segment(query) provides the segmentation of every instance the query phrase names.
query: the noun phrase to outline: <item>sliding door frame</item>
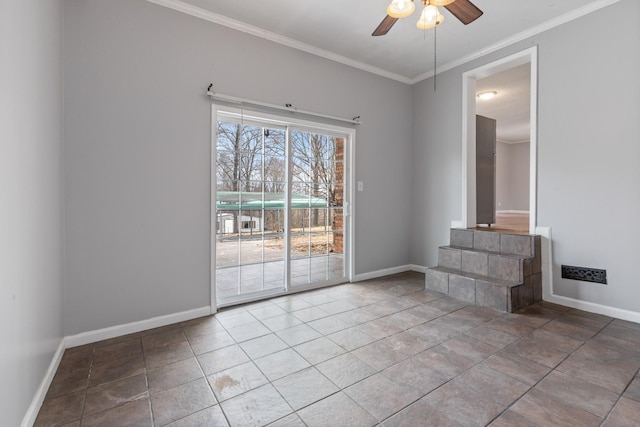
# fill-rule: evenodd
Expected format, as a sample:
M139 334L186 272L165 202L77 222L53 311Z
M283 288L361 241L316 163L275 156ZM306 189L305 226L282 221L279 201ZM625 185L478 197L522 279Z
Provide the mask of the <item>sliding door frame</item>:
M216 294L216 226L214 220L217 209L216 203L217 197L217 175L216 171L217 157L217 124L219 113L226 113L239 115L253 123L260 123L265 126L272 125L285 128L285 149L287 161L286 173L285 212L289 212L291 208L291 196L292 166L293 156L290 152L290 134L292 130L300 130L326 134L337 137L344 138L344 164L347 168L347 172L344 177L344 201L343 205L344 225L344 267L345 281L352 282L354 273L354 226L355 194L353 186L355 179L355 163L353 153L355 153L356 136L355 127L343 126L323 122L327 119L318 122L305 119L288 117L249 109L220 105L214 102L211 108L211 174L210 232L210 304L211 314L215 314L219 307ZM286 214L284 223L286 234L284 249L285 265L285 277L284 290L268 295L271 297L289 294L332 285L332 283L326 283L292 286L291 281L290 251L291 245L290 218ZM243 303L263 299L262 294L242 300Z

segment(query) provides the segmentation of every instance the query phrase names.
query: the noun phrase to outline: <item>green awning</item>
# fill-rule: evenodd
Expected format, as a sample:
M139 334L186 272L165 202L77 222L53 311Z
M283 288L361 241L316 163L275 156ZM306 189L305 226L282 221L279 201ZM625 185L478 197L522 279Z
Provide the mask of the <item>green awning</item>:
M250 210L271 209L284 209L285 205L285 193L279 193L243 192L223 191L217 191L216 206L217 210ZM328 207L328 203L325 199L303 194L293 193L291 197L291 208L319 208Z

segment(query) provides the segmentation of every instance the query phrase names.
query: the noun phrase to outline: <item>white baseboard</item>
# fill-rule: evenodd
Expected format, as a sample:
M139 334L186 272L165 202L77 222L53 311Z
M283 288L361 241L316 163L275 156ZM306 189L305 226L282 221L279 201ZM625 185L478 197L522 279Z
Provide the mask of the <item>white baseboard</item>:
M542 237L542 270L543 300L569 307L633 322L640 323L640 313L596 303L563 296L556 294L554 290L553 274L552 232L551 227L538 226L534 232Z
M496 210L496 214L529 214L530 212L531 211L525 210Z
M43 379L21 423L21 427L30 427L34 424L45 397L52 382L65 350L65 339L62 338Z
M618 308L576 299L558 295L556 294L552 294L544 300L547 301L569 307L581 310L604 315L615 318L629 321L637 323L640 323L640 313L628 310Z
M118 325L93 331L89 331L74 335L65 337L66 348L74 347L104 340L159 327L168 325L210 315L212 309L208 306L185 311L156 317L126 324Z
M171 324L210 315L211 311L210 306L204 307L152 318L144 320L82 333L62 338L46 373L21 423L21 427L29 427L33 425L64 354L65 349L100 341Z
M428 267L423 266L419 265L411 264L409 266L411 271L413 271L421 273L425 273Z
M376 278L395 274L402 273L407 271L411 271L411 265L407 264L402 266L394 267L355 275L353 282L357 282Z
M451 228L454 229L462 229L466 228L463 221L453 220L451 222Z

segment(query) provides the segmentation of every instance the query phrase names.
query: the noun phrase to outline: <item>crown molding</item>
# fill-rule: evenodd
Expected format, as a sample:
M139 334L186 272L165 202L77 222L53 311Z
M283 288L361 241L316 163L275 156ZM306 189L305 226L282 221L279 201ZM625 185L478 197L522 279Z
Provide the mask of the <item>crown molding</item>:
M438 67L438 74L446 71L499 50L513 44L581 17L616 3L621 0L598 0L579 8L521 32L502 40L483 49L477 51L453 61L444 64ZM435 74L433 69L411 79L409 83L414 84L431 77Z
M377 75L407 84L411 84L411 79L407 77L358 61L349 58L282 35L233 19L199 7L188 4L180 0L145 0L147 1L162 6L196 17L267 40L346 65Z
M162 6L264 39L349 66L387 78L407 84L414 84L434 76L434 69L430 70L415 77L411 78L376 67L294 39L245 23L187 3L181 0L145 0L147 1ZM621 0L596 0L584 6L528 29L475 52L439 66L437 72L442 73L518 42L546 31L616 3Z

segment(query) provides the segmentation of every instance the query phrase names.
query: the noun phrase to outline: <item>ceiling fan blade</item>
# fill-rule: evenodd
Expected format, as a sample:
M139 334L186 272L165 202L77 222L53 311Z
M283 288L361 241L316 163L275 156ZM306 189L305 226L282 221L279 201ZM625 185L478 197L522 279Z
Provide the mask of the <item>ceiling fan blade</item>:
M484 13L472 3L468 0L455 0L454 2L444 7L464 24L466 25L474 21Z
M378 26L374 31L371 36L379 36L387 34L388 32L396 22L399 18L394 18L388 15L387 15Z

